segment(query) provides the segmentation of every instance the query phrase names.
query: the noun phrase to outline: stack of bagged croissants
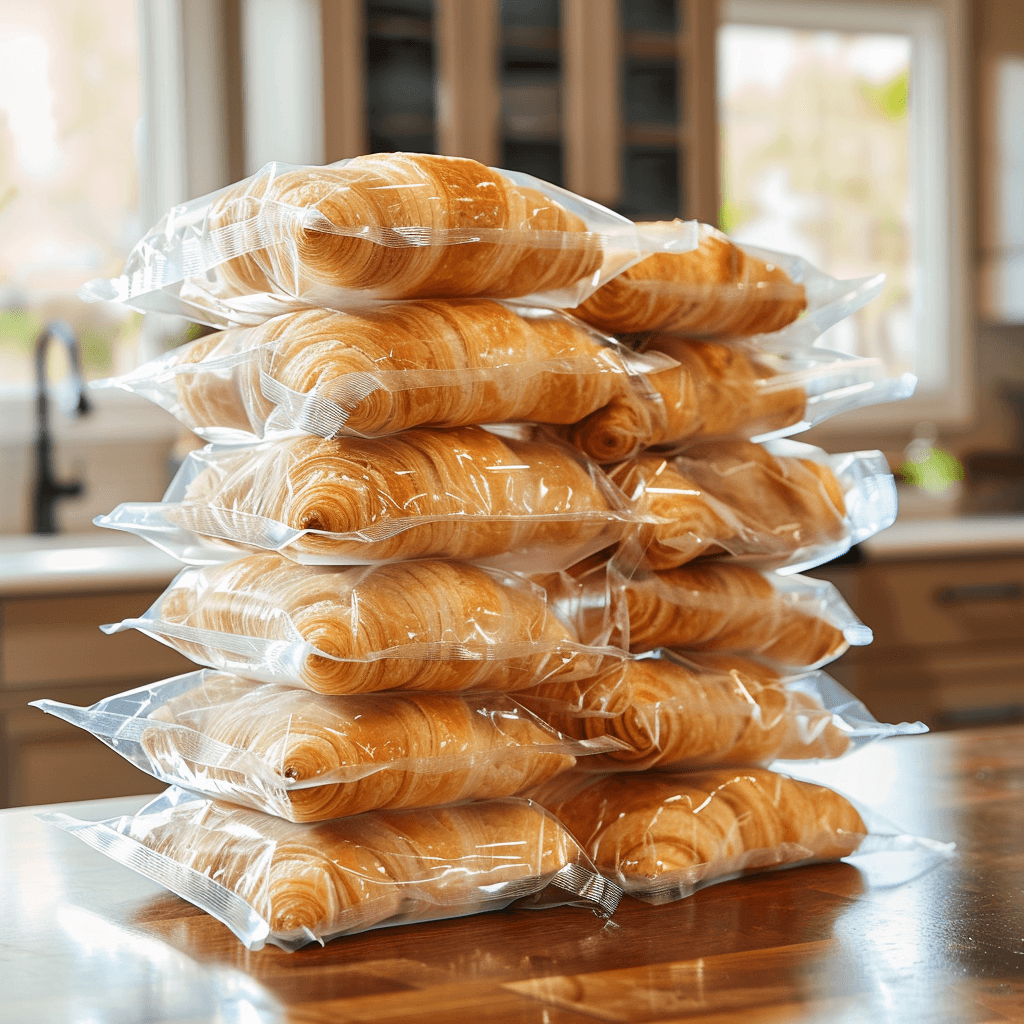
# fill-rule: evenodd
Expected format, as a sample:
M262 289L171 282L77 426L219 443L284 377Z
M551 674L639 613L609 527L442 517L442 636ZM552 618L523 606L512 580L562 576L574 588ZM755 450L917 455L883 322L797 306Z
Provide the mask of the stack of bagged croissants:
M621 891L662 903L739 873L851 855L869 832L858 811L841 795L767 767L774 762L838 757L861 742L919 727L881 724L819 668L870 636L830 585L792 573L833 558L894 519L894 485L879 452L831 454L781 438L851 406L903 396L913 385L877 364L814 347L815 335L871 295L791 258L747 251L713 229L689 223L638 225L548 184L459 158L381 153L322 168L269 167L239 184L174 211L135 248L123 277L86 290L143 310L175 311L221 328L109 383L151 397L211 444L187 457L162 503L125 503L98 523L142 535L180 558L185 568L145 614L108 629L139 628L205 667L80 709L44 700L39 706L81 726L172 787L136 815L106 822L53 821L216 915L252 949L269 940L287 949L376 926L467 914L516 902L581 904L610 915Z

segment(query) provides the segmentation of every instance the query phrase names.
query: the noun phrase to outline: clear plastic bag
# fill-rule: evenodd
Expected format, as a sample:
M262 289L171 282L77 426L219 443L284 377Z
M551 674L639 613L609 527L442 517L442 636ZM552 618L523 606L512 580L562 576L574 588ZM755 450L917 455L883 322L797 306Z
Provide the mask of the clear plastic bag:
M164 782L296 821L318 821L376 810L434 806L463 800L507 797L571 768L578 757L618 747L614 740L576 741L560 734L504 694L458 695L416 693L327 696L278 684L260 684L232 675L203 669L109 697L87 708L41 699L31 705L90 732L137 767Z
M653 224L641 229L618 214L563 189L519 172L492 170L472 160L424 154L364 155L324 167L302 167L272 163L235 185L175 207L136 244L119 279L90 281L79 293L85 301L115 300L137 310L171 313L218 327L251 325L307 305L346 308L373 299L473 296L521 298L557 308L575 305L610 278L652 252L692 249L697 243L696 223Z
M234 329L203 337L117 378L97 382L94 387L117 387L156 402L209 442L246 443L283 433L300 432L322 436L379 436L418 426L460 426L499 421L531 421L567 425L613 401L633 410L633 418L648 435L659 405L642 375L676 365L668 355L636 353L563 313L481 299L399 301L351 313L316 308L281 316L257 327Z
M653 255L620 273L571 312L602 330L619 335L658 331L683 335L724 337L777 334L802 319L808 325L792 332L791 337L807 344L829 327L853 313L882 290L884 274L845 282L835 279L797 256L736 243L714 228L701 223L698 245L691 250Z
M278 682L330 694L368 693L382 690L509 691L525 688L552 676L591 676L622 652L581 644L572 627L547 606L543 590L512 574L459 563L428 560L369 567L334 568L299 565L273 554L257 554L219 565L184 569L144 615L102 628L108 633L137 628L199 663L266 682Z
M799 572L838 557L853 545L891 525L896 515L897 498L894 480L882 452L874 451L829 455L818 448L789 440L770 441L760 445L735 438L694 444L673 459L645 454L608 470L612 480L654 521L639 528L649 566L657 571L677 567L703 556L729 556L787 573Z
M661 334L648 337L646 354L671 358L676 365L651 371L636 380L636 386L655 396L653 404L644 394L614 399L567 430L568 436L589 456L604 464L627 457L640 445L668 450L676 449L695 440L734 435L759 441L796 434L834 416L866 406L908 398L913 393L917 380L911 373L891 377L880 359L851 356L818 348L773 351L749 342L702 341Z
M776 760L835 759L873 740L928 731L923 723L880 724L863 704L821 671L785 676L761 664L734 656L688 654L684 657L662 649L624 661L618 671L592 681L545 683L520 696L521 702L562 733L581 740L615 738L624 744L577 766L585 770L697 769L727 765L765 766Z
M501 908L530 896L536 905L570 904L592 908L601 917L612 916L621 893L616 885L599 877L577 843L555 819L529 800L513 798L426 809L373 812L316 824L297 824L256 811L199 797L173 787L131 816L89 823L55 811L38 816L199 907L226 925L250 951L261 949L268 941L290 952L307 944L380 927L463 916Z
M824 786L805 782L762 768L723 768L687 773L626 773L602 775L573 771L531 791L531 796L554 813L580 842L604 877L614 879L626 892L648 903L661 904L683 898L705 886L754 872L885 852L922 856L933 864L952 853L954 845L901 834L900 830Z
M186 563L209 563L237 557L240 550L267 549L308 564L357 564L421 558L459 558L522 571L563 568L622 538L641 518L597 466L571 447L528 427L502 437L476 426L443 430L416 428L380 439L292 437L232 448L212 446L190 453L160 503L125 503L94 523L140 535Z

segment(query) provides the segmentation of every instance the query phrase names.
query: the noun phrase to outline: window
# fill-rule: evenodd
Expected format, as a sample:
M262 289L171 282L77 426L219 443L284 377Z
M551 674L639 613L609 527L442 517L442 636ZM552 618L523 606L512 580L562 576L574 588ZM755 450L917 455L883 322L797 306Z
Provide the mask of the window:
M856 278L883 270L888 277L882 294L856 315L832 328L820 343L830 348L884 358L893 371L916 373L919 391L909 403L865 411L856 422L933 419L939 422L965 418L970 408L965 368L968 339L962 173L962 93L960 59L950 45L950 16L960 8L957 3L907 6L854 2L725 0L718 40L718 98L721 127L721 225L740 241L797 253L838 278Z

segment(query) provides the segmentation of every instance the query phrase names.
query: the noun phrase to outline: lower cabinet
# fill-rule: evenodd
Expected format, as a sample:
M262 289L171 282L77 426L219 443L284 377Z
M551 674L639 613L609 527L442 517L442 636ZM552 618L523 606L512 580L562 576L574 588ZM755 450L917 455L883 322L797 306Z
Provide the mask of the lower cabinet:
M853 649L825 670L858 696L881 721L921 720L935 730L1024 720L1024 555L998 558L946 558L939 560L892 561L823 567L807 574L833 581L856 613L875 632L873 645Z
M159 589L47 597L11 597L0 600L0 806L18 806L154 792L165 788L91 736L27 704L43 697L86 706L112 694L195 669L191 662L163 645L135 631L105 637L98 626L140 614L158 597Z

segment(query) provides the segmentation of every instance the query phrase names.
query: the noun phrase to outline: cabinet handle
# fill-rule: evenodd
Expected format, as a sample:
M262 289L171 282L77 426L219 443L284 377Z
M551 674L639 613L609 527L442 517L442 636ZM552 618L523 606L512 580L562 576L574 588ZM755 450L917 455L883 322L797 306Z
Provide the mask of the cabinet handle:
M966 585L965 586L945 588L937 591L935 597L938 604L960 604L977 602L1000 601L1017 601L1024 598L1024 585L1016 582L1007 583Z

